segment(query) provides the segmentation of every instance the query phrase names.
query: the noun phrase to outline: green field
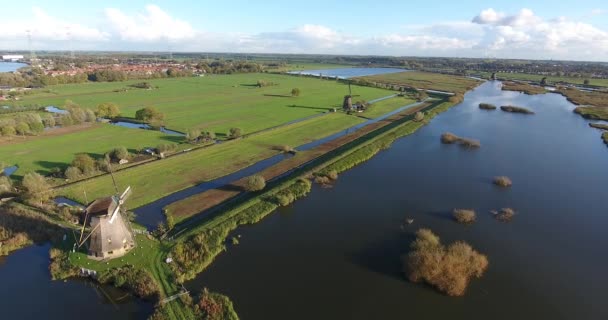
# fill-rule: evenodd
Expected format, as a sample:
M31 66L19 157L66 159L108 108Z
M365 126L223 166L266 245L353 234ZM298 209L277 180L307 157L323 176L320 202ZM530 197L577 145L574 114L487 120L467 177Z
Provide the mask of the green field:
M182 137L167 135L157 131L126 128L107 124L99 124L87 129L62 135L34 137L26 141L20 141L19 137L13 138L13 143L0 145L0 159L7 165L18 165L19 169L13 177L19 179L27 172L36 171L42 174L48 174L54 168L66 169L76 153L86 153L95 158L102 158L105 153L119 146L124 146L132 152L139 150L144 147L154 147L161 143L174 142Z
M394 110L399 108L416 102L417 101L408 97L395 97L389 99L383 100L370 105L361 115L368 118L375 118L383 115Z
M408 72L404 72L384 74L354 78L357 79L361 79L373 82L377 82L394 85L401 85L410 86L419 89L429 89L441 91L445 91L464 94L467 91L475 87L479 84L479 81L464 77L434 73L414 71L410 71Z
M216 132L220 135L224 134L232 127L240 127L246 134L325 111L331 107L341 106L343 96L348 92L347 86L339 82L305 77L271 74L237 74L235 75L214 75L198 77L148 80L159 89L150 90L129 88L128 85L139 81L76 84L52 86L25 97L20 103L25 104L32 103L61 106L69 99L87 108L94 108L99 104L105 102L113 102L119 105L123 116L134 117L135 111L146 106L154 106L166 115L166 126L171 129L182 131L195 127ZM355 87L353 92L368 100L391 94L387 90L365 87ZM268 87L259 88L255 85L259 79L276 84ZM290 91L297 86L301 91L300 97L290 97ZM113 91L128 88L126 92Z
M339 113L333 113L284 127L247 138L223 143L209 148L197 150L132 168L116 172L115 176L117 183L121 186L129 185L133 187L133 194L128 202L131 209L153 201L167 195L202 182L211 180L233 172L279 153L277 147L283 145L289 145L293 147L324 137L364 121L360 118ZM59 194L67 196L78 201L84 202L82 190L86 190L88 197L93 198L113 193L114 191L110 175L100 177L74 184L59 190Z
M518 80L523 80L540 82L544 76L542 75L531 74L521 73L497 73L496 76L501 79ZM548 84L550 84L561 81L576 84L584 84L585 78L574 77L560 76L546 76ZM589 85L602 86L608 86L608 79L597 79L589 78ZM479 72L478 74L482 75L485 78L489 78L492 74L488 72Z

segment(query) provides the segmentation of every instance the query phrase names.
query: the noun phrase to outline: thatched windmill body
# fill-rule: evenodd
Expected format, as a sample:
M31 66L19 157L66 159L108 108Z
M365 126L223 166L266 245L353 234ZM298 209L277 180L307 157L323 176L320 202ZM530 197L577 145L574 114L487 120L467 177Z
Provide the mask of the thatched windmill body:
M129 186L123 193L97 199L88 205L84 214L84 220L78 247L84 245L88 239L88 255L94 259L110 259L122 256L135 246L134 237L128 223L123 215L124 211L124 203L132 191ZM90 227L90 231L85 233L87 222Z

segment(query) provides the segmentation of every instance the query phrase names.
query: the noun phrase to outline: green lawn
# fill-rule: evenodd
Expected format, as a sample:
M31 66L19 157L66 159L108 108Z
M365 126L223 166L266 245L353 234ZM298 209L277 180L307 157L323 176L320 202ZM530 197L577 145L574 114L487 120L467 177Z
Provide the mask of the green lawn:
M289 145L293 147L321 138L342 130L363 121L363 119L341 113L326 115L243 139L228 142L208 148L191 152L117 172L114 176L120 186L132 185L133 193L128 203L130 208L135 208L201 182L210 180L233 172L279 153L276 147L282 145ZM86 190L89 199L110 194L114 192L110 176L107 175L72 185L59 190L59 194L84 202L82 190Z
M520 73L497 73L497 77L502 79L517 80L524 80L540 82L544 76L543 75ZM549 84L560 81L576 84L584 84L585 78L561 76L546 76ZM589 84L599 86L608 86L608 79L597 79L589 78ZM490 77L492 73L486 72L477 72L481 75L486 78Z
M183 138L167 135L156 131L126 128L107 124L99 124L89 129L61 135L33 137L26 141L20 141L19 137L13 138L13 143L0 145L0 159L7 165L18 165L19 169L15 174L15 178L21 178L26 172L36 171L42 174L48 174L52 168L59 168L63 170L67 167L77 153L86 153L96 158L102 158L103 154L118 146L123 146L134 152L144 147L154 147L161 143L174 142Z
M416 102L417 101L408 97L395 97L389 99L383 100L376 103L371 104L366 111L362 113L362 116L370 118L375 118L399 108Z
M479 84L479 81L464 77L436 73L413 71L407 71L409 72L404 72L384 74L361 77L356 79L362 79L373 82L377 82L391 84L411 86L420 89L428 89L452 92L464 94L467 91L475 87Z
M135 116L135 111L145 106L154 106L166 114L166 127L183 132L192 127L197 127L223 134L233 127L240 127L246 133L253 132L317 113L341 105L343 96L348 92L347 86L334 81L274 74L237 74L233 75L214 75L199 77L147 80L159 89L150 90L129 88L127 92L113 92L119 89L128 88L129 84L141 81L131 81L115 83L92 83L51 86L24 97L20 104L33 103L62 106L68 99L88 108L94 108L102 102L113 102L119 105L123 116L131 117ZM354 87L354 93L368 100L388 95L391 91L366 87ZM259 79L276 85L260 88L254 86ZM292 87L301 89L301 95L297 97L289 97Z

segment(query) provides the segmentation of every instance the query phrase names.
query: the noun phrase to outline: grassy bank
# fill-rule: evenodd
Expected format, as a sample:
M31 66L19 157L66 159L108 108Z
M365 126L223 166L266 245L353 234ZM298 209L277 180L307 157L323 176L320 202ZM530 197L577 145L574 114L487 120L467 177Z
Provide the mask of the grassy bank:
M547 93L548 91L542 87L538 86L534 86L527 83L519 82L503 82L502 86L502 90L522 92L529 95L542 94Z
M597 107L593 106L585 107L581 106L575 108L574 111L576 113L587 119L599 120L603 120L608 121L608 107Z
M407 71L409 72L404 72L384 74L354 78L355 84L358 81L403 86L415 88L419 89L445 91L459 94L463 94L467 91L472 89L479 85L479 81L469 78L457 76L434 73L414 71Z

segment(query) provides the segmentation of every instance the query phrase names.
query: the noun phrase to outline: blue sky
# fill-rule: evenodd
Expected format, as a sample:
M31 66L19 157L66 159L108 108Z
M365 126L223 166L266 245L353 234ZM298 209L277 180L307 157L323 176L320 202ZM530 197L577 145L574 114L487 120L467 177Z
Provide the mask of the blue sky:
M175 51L212 51L353 54L410 55L535 58L546 58L584 60L608 60L608 5L603 1L561 2L557 1L420 1L413 3L402 1L322 1L312 0L295 2L275 1L94 1L37 1L21 0L2 4L2 12L11 12L0 20L0 50L27 49L26 30L31 32L35 49L64 49L68 46L84 50L166 50L170 47Z

